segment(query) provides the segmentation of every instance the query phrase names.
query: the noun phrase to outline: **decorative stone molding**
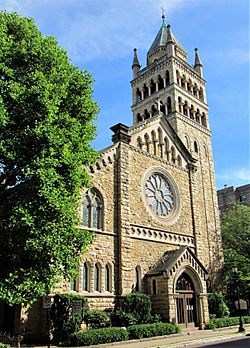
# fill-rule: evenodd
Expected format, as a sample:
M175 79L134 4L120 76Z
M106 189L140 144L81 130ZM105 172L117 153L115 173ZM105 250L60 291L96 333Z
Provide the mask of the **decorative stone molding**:
M90 173L94 173L99 170L100 170L105 167L112 165L113 165L114 161L116 160L117 144L114 145L109 147L100 152L100 158L97 163L93 164L94 165L89 166L89 169Z
M177 245L186 245L192 248L196 247L195 246L195 241L193 237L191 236L187 236L182 234L178 234L170 232L142 226L134 225L131 224L131 238L161 242L162 243Z

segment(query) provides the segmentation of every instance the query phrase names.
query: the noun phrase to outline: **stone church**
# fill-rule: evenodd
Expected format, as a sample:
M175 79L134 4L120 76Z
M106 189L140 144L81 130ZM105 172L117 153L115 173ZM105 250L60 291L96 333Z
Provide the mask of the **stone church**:
M221 239L211 142L206 95L206 82L203 77L201 61L196 48L195 52L194 67L187 62L187 54L166 23L163 15L161 27L148 52L146 67L142 69L135 48L132 66L133 78L131 82L133 123L130 127L120 123L111 127L113 145L101 151L99 163L89 168L92 178L93 188L83 191L82 202L79 212L82 218L82 229L87 229L96 235L94 242L90 245L79 266L79 278L71 286L71 291L84 295L88 300L91 307L102 309L112 307L123 293L142 292L151 295L153 310L164 318L179 324L191 324L203 328L208 319L207 286L214 286L222 257Z
M100 161L88 169L92 178L93 188L83 190L81 204L79 208L82 224L79 228L95 234L95 239L88 247L88 252L82 256L78 278L73 282L65 285L60 290L82 295L88 299L90 307L101 309L113 308L123 294L134 292L142 292L151 295L153 311L169 321L188 326L193 325L203 328L209 318L207 296L208 288L215 286L222 260L222 250L214 171L206 94L206 82L203 77L201 61L196 48L195 52L194 67L187 62L187 54L166 23L163 15L161 27L148 51L146 67L141 68L135 48L132 66L133 78L131 82L133 123L130 127L120 123L111 127L113 145L100 151ZM41 328L41 320L37 315L30 328L34 332ZM40 303L35 306L43 317L45 313Z

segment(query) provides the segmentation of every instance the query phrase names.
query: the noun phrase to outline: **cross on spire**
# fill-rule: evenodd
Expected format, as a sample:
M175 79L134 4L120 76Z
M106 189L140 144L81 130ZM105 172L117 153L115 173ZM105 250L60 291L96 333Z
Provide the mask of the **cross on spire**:
M160 7L162 11L162 19L165 19L165 16L166 12L163 6L163 5Z

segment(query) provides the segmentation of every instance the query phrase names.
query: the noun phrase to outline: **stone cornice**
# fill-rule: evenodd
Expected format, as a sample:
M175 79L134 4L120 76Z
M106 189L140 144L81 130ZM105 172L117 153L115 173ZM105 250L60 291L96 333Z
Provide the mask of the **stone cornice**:
M104 235L113 236L117 237L118 235L119 234L110 231L106 231L99 229L91 228L79 225L79 226L76 227L81 230L85 230L89 232L91 232L95 234L99 234Z
M167 244L180 245L188 246L194 248L195 246L195 240L193 236L189 236L182 234L170 232L168 231L155 228L137 225L135 224L131 224L131 230L130 234L132 238L151 241L159 242Z

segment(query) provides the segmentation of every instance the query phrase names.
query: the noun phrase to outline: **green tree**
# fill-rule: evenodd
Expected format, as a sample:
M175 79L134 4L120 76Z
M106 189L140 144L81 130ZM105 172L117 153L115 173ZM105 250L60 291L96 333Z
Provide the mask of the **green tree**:
M98 111L98 106L92 99L92 76L72 65L65 51L57 43L55 38L42 36L32 19L22 17L15 13L0 12L0 298L11 304L31 303L42 295L48 293L60 276L67 277L74 276L79 257L91 240L90 234L76 227L79 223L77 215L81 188L89 185L89 177L84 167L96 161L97 153L90 145L96 133L93 123Z
M224 252L224 266L225 280L227 287L227 294L226 298L231 308L238 295L246 299L250 297L250 209L248 206L240 204L235 204L229 211L222 216L222 223L221 227ZM237 269L237 273L233 270Z

